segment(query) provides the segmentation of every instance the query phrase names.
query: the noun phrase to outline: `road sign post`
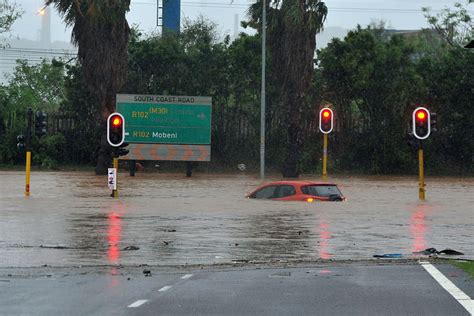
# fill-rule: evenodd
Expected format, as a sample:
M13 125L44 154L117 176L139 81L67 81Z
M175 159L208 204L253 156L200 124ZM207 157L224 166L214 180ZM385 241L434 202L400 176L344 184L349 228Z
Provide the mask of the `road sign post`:
M323 180L327 180L327 165L328 151L327 146L328 148L328 134L324 134L323 137L323 174L322 176Z
M115 187L113 191L112 192L112 196L115 198L119 197L118 196L118 157L114 157L113 160L113 164L115 171L115 177L116 175L115 182Z
M30 196L30 184L31 162L31 136L32 122L33 112L31 108L29 108L27 112L27 119L26 152L26 165L25 188L24 195L26 196Z
M419 165L419 199L421 200L425 200L425 190L424 171L424 162L423 149L421 148L420 147L418 151Z
M114 158L114 167L112 168L108 168L108 177L107 182L108 180L108 186L110 190L112 190L111 198L112 197L118 197L117 186L117 171L116 164L115 162L116 158Z

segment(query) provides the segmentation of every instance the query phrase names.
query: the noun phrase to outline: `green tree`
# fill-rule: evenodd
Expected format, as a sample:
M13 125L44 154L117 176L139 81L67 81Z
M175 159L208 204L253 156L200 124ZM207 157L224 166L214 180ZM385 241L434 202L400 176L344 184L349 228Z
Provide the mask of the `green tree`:
M320 65L325 83L324 90L324 98L335 105L338 125L334 134L338 156L343 167L352 170L361 167L368 171L378 173L388 173L404 171L411 159L408 149L403 140L409 123L410 114L415 104L423 100L422 80L416 71L415 62L417 56L412 46L401 36L387 34L384 29L371 27L364 29L360 27L349 33L343 41L337 39L332 41L327 48L320 51L319 55Z
M421 58L418 64L418 71L424 79L426 90L425 94L429 103L430 109L438 114L438 131L430 137L430 150L437 153L430 162L443 172L472 172L474 168L474 141L471 136L474 135L474 108L473 104L474 94L474 51L464 49L464 45L474 38L474 22L471 13L474 8L474 0L465 0L465 3L456 3L452 9L446 8L436 15L432 15L428 8L424 8L426 18L434 31L438 34L445 45L437 44L434 40L429 41L438 45L433 46L425 45L419 46Z
M102 130L101 142L96 169L96 174L105 174L111 162L110 148L106 140L106 130L105 125L108 115L115 110L115 102L116 94L125 82L127 67L127 52L130 30L125 15L129 11L130 0L46 0L46 5L54 5L62 16L66 24L72 27L72 42L78 46L78 58L84 72L84 77L90 92L94 95L100 109Z
M12 110L24 110L29 107L36 109L41 109L48 112L52 112L57 111L64 96L64 77L65 71L63 62L59 60L54 60L50 62L46 60L42 60L38 65L29 65L27 60L18 60L14 73L10 76L8 84L8 93L12 99L10 100Z
M101 121L100 108L96 107L97 102L96 98L87 87L85 76L80 64L66 65L67 72L64 81L64 97L61 103L60 112L63 117L70 122L73 128L66 128L63 132L68 150L63 153L64 160L73 164L92 164L97 161L97 156L100 149L101 125Z
M64 96L64 65L62 61L52 60L51 62L44 60L40 63L35 65L29 65L26 60L18 60L13 74L9 76L8 85L0 87L0 137L5 136L0 142L3 142L3 149L0 149L3 163L12 163L17 160L16 153L16 135L25 133L26 125L26 110L31 107L34 110L41 109L49 114L55 113L59 108Z
M430 135L428 152L435 153L427 162L439 172L451 173L474 172L474 140L472 136L474 132L474 66L474 52L448 47L439 50L432 54L425 54L417 66L417 70L423 79L426 89L425 93L428 106L432 112L437 112L437 131Z
M300 166L301 153L304 137L302 126L305 106L308 101L308 96L314 72L314 55L316 47L316 34L320 32L327 15L327 8L324 2L317 0L272 0L268 2L268 44L270 53L271 67L269 79L270 85L274 87L274 97L271 103L282 111L281 119L286 132L286 150L282 173L283 177L296 177L301 173ZM261 25L262 9L262 1L258 1L249 9L252 26Z
M474 38L474 21L470 14L474 8L474 0L465 0L464 4L459 2L455 3L453 10L447 7L439 13L435 15L432 14L430 8L422 8L428 21L431 26L448 44L454 47L463 47L466 43Z
M166 33L162 35L152 35L141 38L139 33L133 30L131 40L128 79L123 91L130 93L185 95L207 95L213 97L212 142L212 156L214 161L229 163L237 159L248 159L255 139L254 126L256 126L258 111L259 86L260 52L259 39L254 36L242 35L230 45L228 36L220 40L214 23L200 17L196 21L185 20L181 33Z
M17 20L21 17L24 12L17 4L9 2L8 0L0 0L0 49L10 46L6 42L6 38L4 35L10 31L13 24Z
M13 3L9 3L9 1L5 0L1 0L0 3L0 34L4 33L9 32L14 22L19 18L20 18L23 13L21 9L17 4Z

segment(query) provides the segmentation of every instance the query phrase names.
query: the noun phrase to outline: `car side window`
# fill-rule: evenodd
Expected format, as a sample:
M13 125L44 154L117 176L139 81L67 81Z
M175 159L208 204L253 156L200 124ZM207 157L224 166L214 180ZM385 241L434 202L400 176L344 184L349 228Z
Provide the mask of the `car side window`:
M268 186L261 189L254 194L254 197L258 199L269 199L274 198L274 194L276 186Z
M289 196L296 194L296 191L294 187L290 185L283 185L279 186L275 196L277 198L281 198Z
M310 186L305 186L301 187L302 194L306 194L316 196L328 197L332 195L338 195L340 196L341 194L337 186L333 185L308 185Z
M307 186L302 186L301 189L302 193L308 195L310 195L311 194L309 188L311 187Z

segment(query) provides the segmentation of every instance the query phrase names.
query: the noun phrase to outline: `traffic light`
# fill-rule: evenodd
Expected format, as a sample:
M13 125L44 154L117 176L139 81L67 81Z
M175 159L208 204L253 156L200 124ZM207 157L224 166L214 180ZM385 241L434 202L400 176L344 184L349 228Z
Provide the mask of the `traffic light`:
M130 144L129 143L123 142L119 147L115 149L115 154L117 158L121 156L124 156L128 154L129 152L129 150L124 147L126 147Z
M413 133L415 137L421 140L428 138L430 134L431 130L431 123L430 114L429 110L423 107L417 107L413 112Z
M40 109L36 111L35 118L35 133L39 138L47 133L47 114L43 112Z
M107 120L107 140L112 147L118 147L123 144L125 137L125 122L123 116L119 113L115 112L110 115Z
M320 110L319 121L319 128L322 133L326 134L330 133L333 129L333 111L329 108L324 108Z
M420 147L420 141L415 137L413 133L408 133L406 138L407 144L414 153L418 152L417 151Z
M437 132L437 113L432 112L431 114L430 112L430 124L431 132Z
M18 150L23 151L26 149L26 138L23 134L17 136L17 146Z

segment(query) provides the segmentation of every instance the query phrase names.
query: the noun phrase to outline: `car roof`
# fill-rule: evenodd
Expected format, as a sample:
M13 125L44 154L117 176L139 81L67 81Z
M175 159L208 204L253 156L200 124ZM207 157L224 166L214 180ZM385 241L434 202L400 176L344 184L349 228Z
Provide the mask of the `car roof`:
M335 186L338 184L327 182L316 181L302 180L283 180L281 181L275 181L266 183L261 186L261 187L271 185L292 185L296 186L313 185L328 185Z
M259 186L250 193L246 195L247 197L255 193L265 187L273 185L291 185L297 187L299 187L309 185L324 185L337 186L337 184L328 182L315 181L303 180L284 180L280 181L276 181L265 183Z
M265 187L273 185L291 185L297 187L299 187L307 185L331 185L337 186L337 184L329 182L316 181L298 180L285 180L281 181L278 181L268 182L261 185L252 192L253 193Z

